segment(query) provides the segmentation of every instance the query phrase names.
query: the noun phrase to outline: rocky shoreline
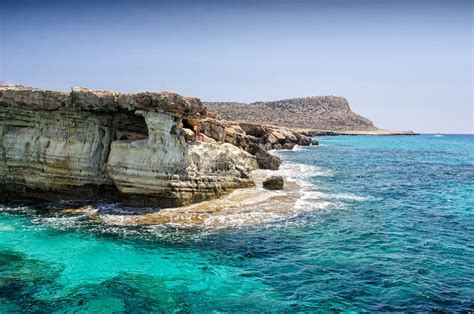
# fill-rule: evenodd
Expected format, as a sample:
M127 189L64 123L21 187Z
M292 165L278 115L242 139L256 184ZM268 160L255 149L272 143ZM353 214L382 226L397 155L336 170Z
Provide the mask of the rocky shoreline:
M201 121L201 126L202 132L212 139L221 142L226 142L239 147L256 157L259 168L263 169L278 170L282 159L269 153L270 150L293 149L296 145L307 146L305 145L317 144L317 142L312 142L311 137L297 131L284 127L246 122L240 122L223 120L216 114L209 113L207 118Z
M277 170L282 161L268 152L272 149L291 148L295 145L309 145L312 139L298 132L275 126L228 122L213 114L207 115L207 111L200 99L169 93L148 92L129 94L74 88L70 93L17 86L0 86L0 191L2 199L37 199L54 200L58 199L109 200L131 205L169 207L183 206L220 197L238 188L255 186L250 177L251 171L259 168ZM193 129L198 124L202 132L197 142Z
M12 200L25 199L59 200L100 200L115 201L134 206L180 207L221 197L236 189L256 186L251 174L256 169L279 170L282 160L270 151L319 144L311 137L347 134L356 135L367 134L388 135L413 133L379 130L367 119L352 113L346 100L340 97L315 97L277 102L252 104L249 113L246 105L224 103L203 103L198 99L165 92L121 93L75 88L69 92L51 91L19 86L0 86L0 199ZM261 122L272 119L281 110L288 110L288 115L283 120L304 116L299 125L315 120L343 124L331 131L305 127L294 128ZM313 117L309 114L326 110L328 117ZM236 107L244 110L240 115L248 120L235 119ZM344 130L342 126L358 124L358 130ZM262 117L261 107L275 110ZM249 114L257 110L258 114L249 122ZM205 104L211 107L215 112L208 112ZM343 121L345 113L349 121Z
M396 131L377 129L378 130L364 131L351 130L339 131L318 130L308 129L301 129L297 128L296 131L306 136L312 137L319 136L336 136L347 135L351 136L372 135L382 136L405 135L420 135L412 131Z

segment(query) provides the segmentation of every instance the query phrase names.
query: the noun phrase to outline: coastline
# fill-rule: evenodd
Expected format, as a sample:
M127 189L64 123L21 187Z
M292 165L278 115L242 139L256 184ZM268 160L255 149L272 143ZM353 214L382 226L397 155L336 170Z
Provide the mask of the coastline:
M85 215L111 225L124 225L137 226L164 225L185 228L194 227L215 229L231 227L245 227L269 222L287 218L299 212L298 207L298 202L304 196L302 183L286 175L285 179L285 188L280 191L273 191L262 188L262 183L267 177L284 172L285 166L282 171L260 170L253 170L250 177L257 183L255 187L236 189L229 194L219 198L190 205L172 208L165 208L141 214L135 214L125 213L120 207L108 211L92 205L83 206L79 208L67 209L62 210L61 213L67 215Z
M210 112L199 99L166 92L117 93L112 91L72 88L70 92L53 91L21 86L0 86L0 115L4 122L0 147L4 152L0 157L0 192L7 199L21 199L34 198L48 200L68 199L107 200L137 207L184 207L223 196L235 189L254 186L249 173L256 169L278 170L282 159L269 153L270 150L292 149L297 145L318 145L312 136L333 135L413 135L409 132L379 130L369 120L351 112L347 100L336 97L301 98L299 104L292 104L293 100L285 100L282 107L273 102L270 108L302 107L285 117L286 121L271 120L277 124L268 124L248 121L224 120L214 112ZM335 115L327 119L330 125L314 120L310 113L318 108L332 110ZM304 124L297 118L302 115L312 118ZM314 129L314 125L327 130Z
M417 284L422 278L424 291L431 291L431 282L440 280L439 274L432 271L433 265L439 265L439 247L452 248L453 242L468 246L471 227L469 201L464 197L470 189L472 167L465 168L470 159L463 147L472 147L472 140L463 141L450 137L377 138L367 137L324 138L320 147L298 147L293 150L269 151L284 159L279 174L290 175L299 184L295 199L274 195L271 205L261 206L269 201L266 197L257 198L258 188L246 190L256 200L251 207L235 197L231 211L225 196L220 203L229 207L214 212L204 207L194 216L202 219L179 228L176 223L140 224L130 219L157 219L154 214L137 216L120 211L120 207L113 203L95 205L64 212L56 211L55 204L20 204L3 207L1 224L4 269L12 273L11 280L4 283L4 291L14 291L8 302L31 309L31 291L40 291L32 297L38 309L51 311L73 306L89 310L99 302L116 302L117 310L138 308L134 303L127 308L121 305L135 300L149 304L167 291L182 302L189 302L196 312L228 311L229 307L213 301L226 296L225 302L240 305L241 300L256 300L244 307L250 311L266 301L282 311L295 311L290 302L309 305L295 309L307 312L328 299L326 292L339 293L340 289L355 283L364 299L358 299L359 307L375 311L388 308L370 302L382 299L385 305L395 301L384 293L387 278L393 279L395 291L407 292L407 277L411 288L408 301L415 311L426 304L426 298L421 298ZM446 287L454 293L459 289L459 275L469 277L469 263L459 263L470 251L463 250L454 255L452 251L446 253L449 272L442 278L443 286L434 285L437 295ZM450 309L457 310L469 300L470 293L454 297ZM163 217L184 220L192 216L168 209L173 215ZM457 181L455 190L446 190L443 185ZM272 215L284 200L289 202L276 215ZM273 293L278 286L290 294ZM307 293L293 297L292 291L299 290ZM429 303L438 307L441 302L434 298ZM430 188L420 182L419 177L428 180ZM259 224L246 224L251 219L260 219ZM20 287L24 300L12 288ZM343 299L337 309L351 310L344 306ZM191 295L181 287L193 287ZM56 270L57 277L44 277ZM392 308L397 309L406 303L397 303ZM242 215L231 213L235 210L244 211ZM242 292L236 286L249 288ZM262 291L271 291L262 298ZM90 300L77 305L80 299ZM209 299L202 298L213 291ZM153 296L144 300L143 294ZM400 141L405 141L407 145L400 146ZM439 149L440 143L448 150ZM445 202L449 196L454 202ZM433 157L441 162L432 163ZM417 170L420 177L412 176ZM259 281L269 285L260 286Z
M88 205L80 207L63 209L59 211L61 215L70 216L83 215L111 226L150 226L159 225L167 227L187 228L195 228L209 230L216 230L224 228L233 228L248 227L281 222L305 213L324 209L333 204L325 198L329 197L313 184L307 181L311 177L327 177L333 176L333 170L323 169L317 166L294 162L284 158L280 152L300 152L306 149L296 146L292 149L280 150L272 150L268 152L276 157L283 157L280 170L257 169L250 172L250 178L255 182L255 186L247 188L239 188L222 197L185 206L159 209L151 208L140 213L130 211L127 207L117 204L104 206ZM283 190L267 190L262 187L263 181L270 176L283 176L285 184ZM354 196L340 195L336 197L351 198Z
M396 131L379 129L375 130L339 130L341 131L333 130L319 130L315 129L303 128L294 127L293 129L307 136L328 136L351 135L367 135L384 136L405 135L407 136L418 135L420 134L410 131Z
M239 188L226 195L219 198L179 207L158 209L150 208L141 213L134 212L125 206L118 204L104 206L91 204L84 205L80 207L64 208L59 211L60 215L69 216L75 216L82 215L109 225L124 226L149 226L158 225L182 228L200 228L213 230L217 229L255 226L263 224L286 220L302 213L324 208L330 203L322 201L314 205L310 200L314 193L321 194L307 179L312 176L331 176L332 172L315 166L296 163L283 159L280 170L269 170L261 169L253 170L250 174L250 178L255 182L255 186L247 188ZM262 184L265 179L274 175L283 176L285 183L283 190L268 190L263 188ZM288 150L270 151L271 155L282 157L278 152L291 151L297 152L302 149L297 145L294 149Z

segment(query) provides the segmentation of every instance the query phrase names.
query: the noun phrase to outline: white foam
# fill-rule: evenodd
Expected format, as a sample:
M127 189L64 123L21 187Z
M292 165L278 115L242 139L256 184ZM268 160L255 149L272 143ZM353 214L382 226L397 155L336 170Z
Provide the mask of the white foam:
M315 190L308 190L303 193L302 199L307 200L319 200L321 199L340 200L365 201L371 199L368 197L366 197L348 193L338 193L330 194Z
M295 145L292 149L292 151L302 151L303 149L301 146L297 145Z
M338 199L348 200L359 201L364 201L372 199L369 197L361 196L353 194L347 193L343 193L341 194L335 194L331 197Z
M295 208L298 212L306 212L318 210L326 209L329 207L334 205L334 203L326 201L322 201L320 200L316 202L313 201L315 200L309 201L307 199L301 198L296 201Z
M273 149L268 151L273 155L279 155L280 152L299 152L305 150L305 148L296 144L293 148L289 149L284 149L275 150Z
M298 179L307 179L311 177L316 177L320 176L325 177L329 177L334 175L334 171L327 169L322 168L314 165L301 164L288 162L283 162L279 170L278 170L273 173L287 177Z
M39 217L36 219L31 220L35 223L44 224L49 226L55 229L61 230L65 230L69 229L78 225L78 222L81 218L81 216L71 216L69 217L47 217L49 218Z
M327 193L319 190L317 186L309 181L310 178L315 177L327 177L334 176L334 171L313 165L301 164L298 163L284 162L279 170L272 173L285 177L284 178L288 181L296 181L301 188L301 197L297 200L293 209L296 215L305 212L323 210L334 207L341 207L345 205L340 201L363 201L368 200L371 198L348 193Z
M282 215L277 213L258 211L253 212L237 213L225 215L215 215L211 216L204 221L204 226L228 226L239 227L251 225L257 222L267 222L276 220L282 218Z
M343 201L362 201L368 198L348 193L333 193L322 190L309 179L320 176L326 177L334 175L333 171L313 165L293 163L286 161L281 166L280 170L275 171L267 170L257 170L252 173L259 186L265 177L272 175L281 175L287 183L284 189L279 191L270 191L259 187L252 190L246 189L239 189L222 198L205 203L195 204L187 208L166 209L153 213L143 219L141 223L150 224L150 232L160 234L163 229L151 227L154 225L180 228L185 227L200 227L204 230L210 230L231 227L237 227L242 228L258 224L271 224L284 225L290 222L296 222L306 219L300 218L321 211L326 211L346 207L350 202ZM103 221L110 225L122 226L136 223L141 224L140 219L135 220L133 216L127 215L119 208L108 208L107 212L99 210L99 215ZM68 221L50 221L50 223L67 225L74 222ZM87 208L86 215L95 214L97 210Z

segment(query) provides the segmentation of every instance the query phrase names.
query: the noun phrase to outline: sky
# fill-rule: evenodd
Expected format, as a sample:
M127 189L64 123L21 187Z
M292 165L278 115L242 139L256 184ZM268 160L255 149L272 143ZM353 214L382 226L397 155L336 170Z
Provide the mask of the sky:
M129 92L165 90L210 101L230 101L249 102L323 95L345 96L354 111L369 118L380 128L395 130L412 130L417 132L474 133L473 90L473 5L471 1L457 0L391 0L273 1L269 0L143 1L0 1L0 79L3 83L66 91L75 86Z

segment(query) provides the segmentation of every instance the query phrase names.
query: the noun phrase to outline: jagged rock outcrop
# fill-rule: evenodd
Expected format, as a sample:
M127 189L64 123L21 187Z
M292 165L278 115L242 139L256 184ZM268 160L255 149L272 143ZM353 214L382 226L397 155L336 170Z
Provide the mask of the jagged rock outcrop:
M250 104L233 102L204 102L209 111L218 113L223 118L229 120L256 122L296 128L305 128L319 130L350 131L371 131L377 129L370 120L351 111L348 101L344 97L328 96L298 98L266 102L255 102Z
M125 94L103 91L95 91L82 88L74 89L69 93L21 87L0 86L0 192L2 196L12 198L33 197L47 199L108 199L119 200L135 205L179 206L220 196L238 187L245 187L254 185L248 175L250 171L257 168L256 158L243 150L230 144L211 141L204 142L189 142L189 130L183 129L187 119L198 120L206 116L206 109L198 99L170 93L146 93Z
M273 170L277 170L281 164L281 160L278 156L271 155L268 151L274 149L291 149L296 145L311 145L311 138L288 128L271 125L266 125L244 122L239 123L223 120L216 115L211 115L205 119L201 120L201 129L204 134L217 141L230 143L234 145L242 148L256 157L260 168Z

